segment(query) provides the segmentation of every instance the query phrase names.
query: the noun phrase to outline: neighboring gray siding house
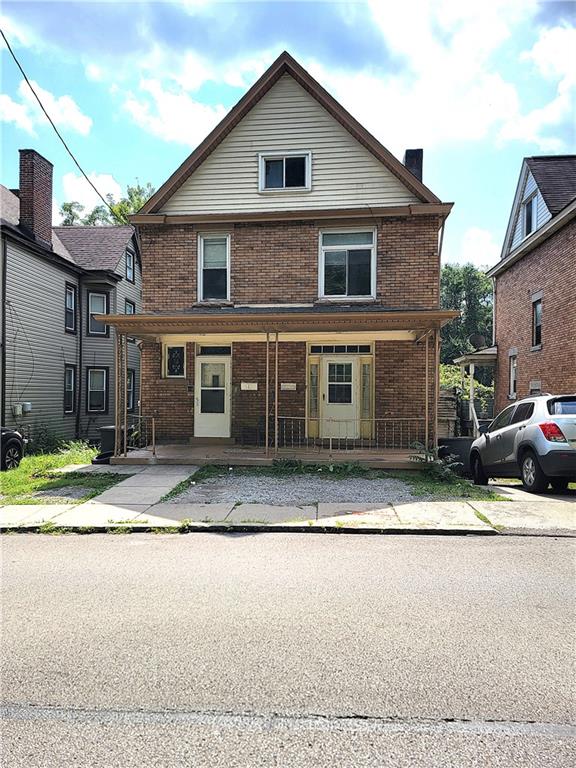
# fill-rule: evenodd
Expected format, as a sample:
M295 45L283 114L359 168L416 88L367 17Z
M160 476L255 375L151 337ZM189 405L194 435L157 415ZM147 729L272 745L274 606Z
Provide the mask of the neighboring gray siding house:
M141 311L141 263L137 240L132 226L52 227L52 165L34 150L20 150L20 190L12 191L0 185L0 218L2 249L1 291L2 299L0 376L2 424L33 434L41 427L61 438L98 439L100 426L114 423L114 330L95 322L91 315L103 311L118 313ZM136 342L129 342L128 365L131 382L130 411L137 415L140 392L140 352Z

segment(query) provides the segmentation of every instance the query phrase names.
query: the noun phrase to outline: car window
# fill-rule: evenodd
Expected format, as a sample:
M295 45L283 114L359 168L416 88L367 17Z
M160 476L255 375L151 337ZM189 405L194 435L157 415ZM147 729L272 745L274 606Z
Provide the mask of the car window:
M490 425L487 431L490 432L500 429L509 425L512 418L513 413L516 406L514 405L508 407L498 415Z
M576 397L570 397L568 398L564 398L560 400L552 400L548 402L548 410L551 415L576 415Z
M510 423L512 424L517 423L528 420L533 415L534 409L534 402L529 402L527 403L522 403L518 405L512 419Z

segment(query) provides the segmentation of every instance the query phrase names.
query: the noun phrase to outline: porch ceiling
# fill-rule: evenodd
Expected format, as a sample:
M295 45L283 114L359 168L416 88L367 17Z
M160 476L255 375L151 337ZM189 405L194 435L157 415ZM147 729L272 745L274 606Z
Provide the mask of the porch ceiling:
M361 308L351 307L337 307L291 308L291 311L276 309L261 310L257 308L232 307L213 309L196 308L179 314L95 315L96 319L115 327L119 333L124 333L144 339L156 339L167 336L182 335L204 339L210 336L228 336L231 340L240 336L264 340L267 333L278 333L281 340L292 340L324 338L332 334L361 334L364 339L371 333L375 339L391 334L388 338L417 338L428 331L438 329L459 315L455 310L391 310L370 305Z

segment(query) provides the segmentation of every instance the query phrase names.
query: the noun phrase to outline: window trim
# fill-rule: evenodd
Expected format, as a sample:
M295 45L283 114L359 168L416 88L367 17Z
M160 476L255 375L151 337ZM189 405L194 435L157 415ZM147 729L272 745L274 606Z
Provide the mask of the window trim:
M312 189L312 154L311 150L270 150L272 151L258 153L258 192L262 194L278 194L310 192ZM265 161L270 160L287 158L288 157L305 157L305 186L299 187L287 187L267 188L265 185Z
M163 359L162 366L163 378L176 379L186 379L187 363L187 353L186 344L163 344ZM184 348L183 374L174 375L168 373L168 350L172 348Z
M90 327L91 315L97 313L91 313L90 308L90 299L92 295L101 296L105 296L105 313L108 314L110 306L110 297L109 292L88 290L87 293L87 336L103 338L108 338L110 334L110 327L106 323L104 332L97 332L91 331Z
M539 351L542 347L542 325L543 327L542 318L543 307L542 300L542 295L534 295L531 303L532 311L532 328L531 351ZM540 330L540 340L536 341L536 328L538 327L536 324L536 305L540 304L540 322L539 326Z
M376 299L377 291L377 227L356 227L354 228L323 228L319 230L318 283L318 298L323 301L347 302L354 301L372 301ZM371 294L359 295L325 295L325 260L324 255L326 251L350 250L350 246L335 245L331 246L323 246L322 240L323 234L351 234L370 231L373 233L373 242L371 246L363 245L351 246L352 249L361 250L371 249Z
M534 191L523 200L521 209L522 219L522 234L523 238L527 238L535 232L537 228L537 191ZM528 203L532 203L531 214L531 228L530 232L526 232L526 207Z
M125 253L125 276L127 281L133 284L135 283L135 275L136 263L135 252L128 246ZM128 274L128 258L129 254L131 257L131 267L132 277L130 278Z
M198 233L197 252L198 252L197 261L197 294L199 303L215 303L230 302L231 290L231 236L229 232L207 232ZM226 238L226 269L227 273L226 294L226 298L211 298L203 299L203 269L204 247L204 240L213 238Z
M518 358L517 354L509 354L508 361L508 399L513 400L517 399L518 389ZM514 379L512 378L513 360L514 362L514 366L515 374ZM514 390L511 388L514 381Z
M67 281L65 283L65 307L64 328L65 332L73 335L77 335L78 295L78 286ZM73 327L67 326L67 311L68 313L67 303L68 291L71 291L74 298L73 317Z
M103 414L107 414L109 409L109 366L88 366L86 369L86 413ZM90 373L93 371L104 371L105 375L104 380L104 409L90 409ZM91 390L94 391L101 391L99 390Z
M136 314L136 303L129 299L125 298L124 314L129 316ZM133 337L127 337L129 343L136 343L136 339ZM133 308L133 312L129 313L126 311L128 304Z
M134 413L135 409L135 404L136 400L135 396L136 392L136 368L127 367L126 388L126 394L127 412ZM130 390L128 386L129 379L131 375L133 381L132 394L132 402L130 406L129 398Z
M64 369L63 401L63 411L64 415L72 415L76 413L77 387L77 366L74 364L65 364ZM69 410L66 409L66 374L69 369L73 372L72 402L72 408Z

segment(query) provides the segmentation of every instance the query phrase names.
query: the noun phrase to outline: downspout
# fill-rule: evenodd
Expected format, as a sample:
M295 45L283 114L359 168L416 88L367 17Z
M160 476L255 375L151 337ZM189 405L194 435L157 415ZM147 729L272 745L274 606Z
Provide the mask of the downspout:
M76 439L80 438L80 413L82 401L82 381L83 377L82 373L83 369L83 335L84 331L83 322L83 288L82 277L80 274L78 277L78 353L77 390L76 424L75 427Z
M1 366L2 372L0 384L1 391L0 414L0 419L3 426L5 423L6 396L6 289L7 267L7 244L6 237L2 236L2 300L1 317L2 327L1 350Z

